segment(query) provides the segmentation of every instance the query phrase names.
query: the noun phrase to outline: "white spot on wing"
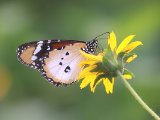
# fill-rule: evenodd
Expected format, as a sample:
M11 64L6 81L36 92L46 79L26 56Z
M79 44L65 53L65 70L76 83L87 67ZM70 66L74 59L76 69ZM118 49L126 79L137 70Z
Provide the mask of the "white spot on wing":
M35 52L34 50L34 55L38 53L41 49L41 47L39 46L37 46Z
M39 43L37 46L35 52L34 50L34 55L38 53L39 51L40 53L41 47L42 46L43 46L42 42L43 44L43 41L39 41L38 43Z
M50 50L50 47L48 47L47 50Z
M39 41L38 44L42 44L43 42L44 41Z
M31 60L33 61L37 59L37 56L32 56Z
M47 43L51 43L51 39L50 41L49 39Z

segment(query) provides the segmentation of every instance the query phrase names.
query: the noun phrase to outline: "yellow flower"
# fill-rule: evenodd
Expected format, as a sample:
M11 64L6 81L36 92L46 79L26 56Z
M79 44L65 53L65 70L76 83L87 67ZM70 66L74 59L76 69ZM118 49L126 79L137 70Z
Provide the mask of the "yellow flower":
M135 36L136 35L131 35L127 37L122 41L118 47L117 48L117 43L116 36L114 32L111 32L108 39L108 49L106 49L102 52L104 53L100 53L97 55L88 54L82 51L79 52L86 58L86 60L81 62L79 66L83 69L82 70L79 75L78 79L81 80L82 78L82 82L80 85L80 89L84 88L89 85L92 92L95 92L95 89L98 84L102 82L104 83L105 89L107 93L112 93L113 91L113 89L115 77L117 77L117 71L120 71L126 79L132 79L133 75L133 74L126 69L125 66L126 63L129 63L134 60L138 56L135 54L130 54L130 52L138 46L143 44L139 41L131 42L131 41Z

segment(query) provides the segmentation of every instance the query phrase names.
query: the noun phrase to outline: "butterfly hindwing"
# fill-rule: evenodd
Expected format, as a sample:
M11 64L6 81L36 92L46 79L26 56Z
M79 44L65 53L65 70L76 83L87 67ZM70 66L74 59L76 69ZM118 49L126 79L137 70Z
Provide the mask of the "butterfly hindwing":
M45 64L42 68L42 72L45 77L50 81L52 81L52 80L57 83L66 84L70 84L75 81L76 81L77 76L80 71L80 67L79 69L78 65L81 61L85 59L79 52L80 50L86 46L85 43L76 43L72 44L66 45L64 49L62 50L54 50L50 52L49 53L50 58L47 58L44 60Z

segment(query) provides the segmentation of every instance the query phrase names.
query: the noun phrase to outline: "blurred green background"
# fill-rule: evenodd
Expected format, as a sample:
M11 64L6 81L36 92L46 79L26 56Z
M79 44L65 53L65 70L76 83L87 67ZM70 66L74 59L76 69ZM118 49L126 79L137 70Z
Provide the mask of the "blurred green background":
M42 78L39 72L26 67L19 62L16 57L16 49L20 44L34 40L55 39L91 40L96 36L104 32L114 30L118 38L119 42L128 35L133 34L137 35L134 40L141 40L144 45L140 47L135 51L139 57L132 63L128 67L136 76L130 83L147 103L152 108L160 115L160 52L160 1L152 0L133 0L84 0L51 0L38 0L1 0L0 3L0 120L129 120L152 120L152 117L137 103L124 86L119 79L116 80L113 94L107 95L102 84L97 87L95 94L90 92L89 88L81 90L79 88L79 82L67 87L54 87ZM100 44L107 42L101 39Z

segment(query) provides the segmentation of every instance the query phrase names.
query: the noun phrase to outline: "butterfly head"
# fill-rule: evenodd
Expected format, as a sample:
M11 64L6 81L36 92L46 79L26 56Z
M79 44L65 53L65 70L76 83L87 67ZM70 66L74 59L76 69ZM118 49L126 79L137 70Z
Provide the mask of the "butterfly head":
M103 33L94 38L92 41L86 42L86 47L84 51L87 53L91 54L95 54L95 52L99 52L97 50L98 47L99 51L103 52L101 51L103 51L103 47L98 45L101 45L99 44L98 44L98 40L99 40L101 36L108 34L108 35L111 33L108 32L104 32L106 33ZM102 38L101 37L101 39L102 39ZM106 38L105 37L105 39L106 39Z

